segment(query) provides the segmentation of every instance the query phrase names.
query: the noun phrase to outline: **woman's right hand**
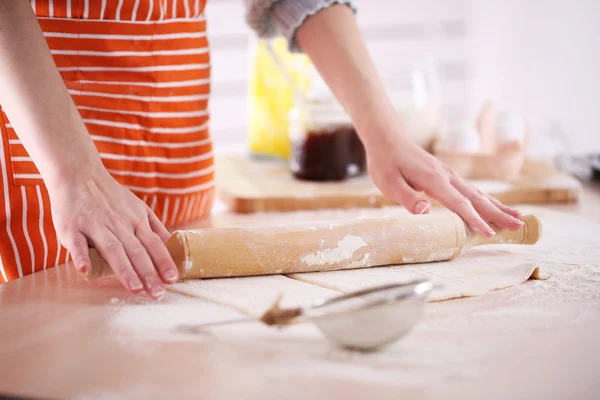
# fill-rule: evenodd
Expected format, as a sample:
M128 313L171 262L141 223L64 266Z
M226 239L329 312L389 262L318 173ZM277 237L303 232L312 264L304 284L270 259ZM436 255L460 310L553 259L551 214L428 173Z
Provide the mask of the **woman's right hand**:
M51 202L53 221L60 242L70 251L75 267L84 276L90 273L91 264L87 247L95 247L111 266L119 280L126 289L134 293L144 290L153 298L158 299L163 298L165 291L164 284L169 284L178 280L178 272L164 244L171 235L148 206L125 187L119 184L107 171L99 169L91 173L79 175L62 181L53 187L48 187Z
M104 168L97 150L55 64L30 2L22 1L0 2L0 102L21 141L41 174L50 195L54 226L62 243L70 252L77 268L84 275L90 272L89 246L94 246L109 263L124 286L133 293L145 289L154 299L164 296L164 284L177 281L177 270L163 243L170 234L149 208L131 192L113 179Z

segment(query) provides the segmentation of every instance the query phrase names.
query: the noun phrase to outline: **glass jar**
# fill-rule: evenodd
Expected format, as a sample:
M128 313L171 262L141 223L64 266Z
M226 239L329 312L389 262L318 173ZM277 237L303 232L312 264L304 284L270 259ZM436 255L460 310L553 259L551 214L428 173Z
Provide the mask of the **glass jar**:
M317 181L340 180L359 175L366 171L366 159L365 150L356 132L348 115L330 91L318 73L313 67L310 87L307 92L296 91L295 104L289 114L289 134L292 151L290 159L290 170L297 178ZM393 64L388 63L381 68L383 81L394 108L400 116L405 132L415 143L427 149L440 132L442 124L440 84L436 68L432 58L425 56L422 60Z
M314 181L339 181L363 174L366 170L366 155L364 147L353 126L352 122L341 105L336 100L320 77L317 73L309 91L306 95L297 95L295 105L289 113L289 135L291 143L292 152L289 163L292 174L298 179Z
M400 60L379 66L384 84L395 109L400 116L406 133L411 140L423 148L429 149L434 139L439 136L442 126L441 87L436 65L432 57L424 56L412 61L406 61Z

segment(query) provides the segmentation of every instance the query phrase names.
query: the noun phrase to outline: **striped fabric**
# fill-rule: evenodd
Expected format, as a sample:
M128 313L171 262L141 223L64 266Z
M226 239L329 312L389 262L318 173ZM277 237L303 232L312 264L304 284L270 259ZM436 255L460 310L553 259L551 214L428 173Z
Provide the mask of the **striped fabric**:
M202 217L210 211L214 193L212 144L209 136L207 107L210 88L210 61L204 14L205 0L30 0L58 68L108 171L122 184L129 188L149 205L166 225L170 226ZM0 168L0 283L67 261L69 257L66 250L60 246L53 228L48 195L39 173L3 111L0 115Z
M305 19L323 9L335 4L344 4L350 6L356 14L355 0L244 0L247 9L246 20L249 26L261 37L273 37L281 35L287 38L291 51L302 52L295 39L295 34L297 29L301 26Z

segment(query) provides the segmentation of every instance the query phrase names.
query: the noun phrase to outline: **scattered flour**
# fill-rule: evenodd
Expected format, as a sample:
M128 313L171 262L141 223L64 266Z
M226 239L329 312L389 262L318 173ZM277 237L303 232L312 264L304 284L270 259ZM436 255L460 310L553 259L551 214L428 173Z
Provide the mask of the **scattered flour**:
M370 253L365 253L362 259L353 262L347 265L345 268L349 269L356 268L364 268L369 266L368 264L369 256L370 258Z
M306 264L311 266L320 265L335 264L351 258L357 250L368 245L362 238L357 236L347 235L337 243L337 247L330 249L324 249L312 254L308 254L302 257L301 261Z

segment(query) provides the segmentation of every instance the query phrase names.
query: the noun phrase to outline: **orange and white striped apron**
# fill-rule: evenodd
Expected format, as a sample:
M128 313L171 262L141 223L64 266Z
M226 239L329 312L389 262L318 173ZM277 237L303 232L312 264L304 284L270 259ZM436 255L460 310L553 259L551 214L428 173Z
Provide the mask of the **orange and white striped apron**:
M199 218L209 213L214 195L212 146L207 126L208 118L207 106L210 87L210 61L204 14L205 0L30 0L58 68L108 171L121 183L146 202L163 222L169 226ZM38 171L19 140L6 115L2 111L0 125L0 283L69 261L69 255L58 241L52 224L49 197Z

